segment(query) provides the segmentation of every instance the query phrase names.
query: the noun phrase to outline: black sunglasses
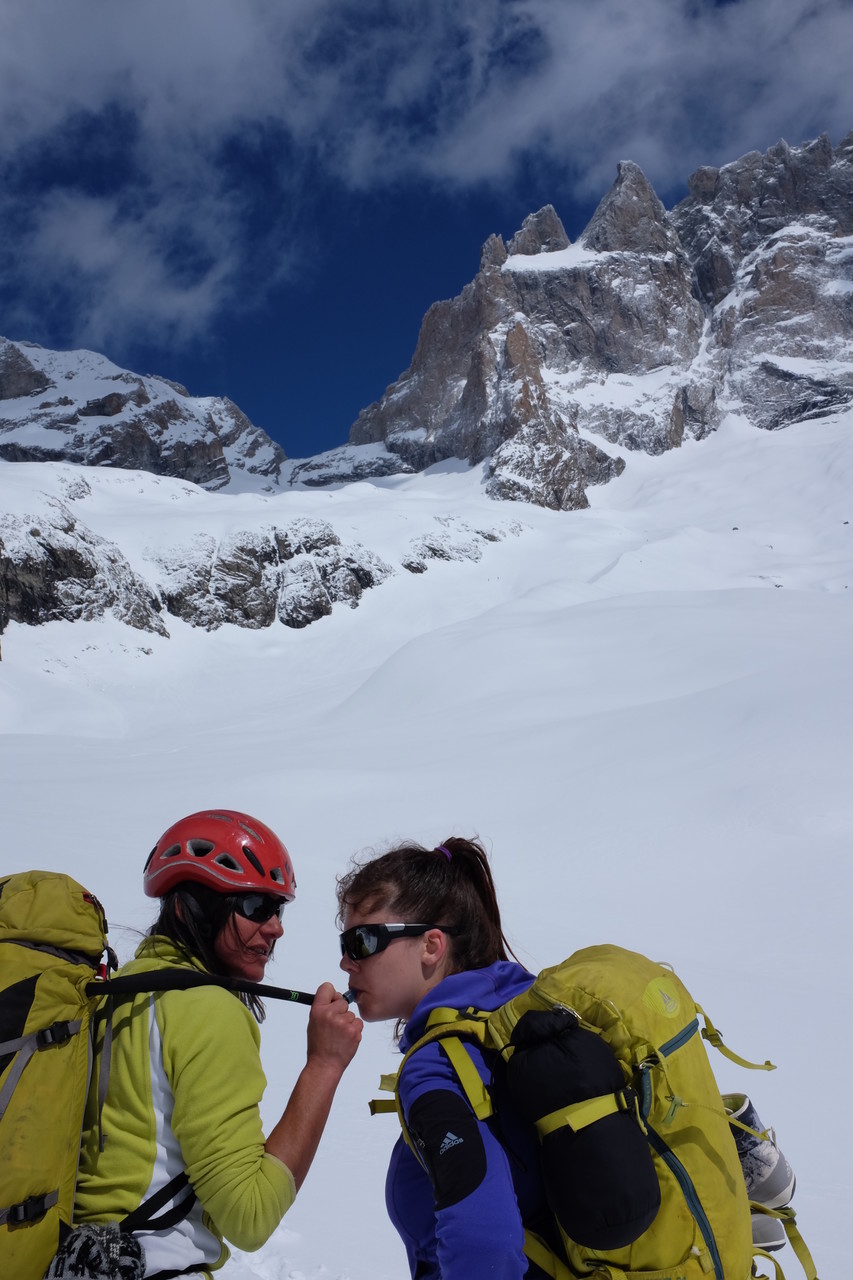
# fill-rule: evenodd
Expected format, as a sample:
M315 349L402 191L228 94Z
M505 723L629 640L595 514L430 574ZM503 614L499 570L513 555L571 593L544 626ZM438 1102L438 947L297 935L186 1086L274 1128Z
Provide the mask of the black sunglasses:
M233 896L234 911L242 917L254 923L262 923L268 921L275 914L281 921L285 905L285 900L276 896L258 893L247 893Z
M452 936L460 931L454 927L431 924L384 923L386 924L363 924L351 927L339 935L342 955L356 961L363 960L386 949L391 942L398 938L419 936L431 929L438 929Z

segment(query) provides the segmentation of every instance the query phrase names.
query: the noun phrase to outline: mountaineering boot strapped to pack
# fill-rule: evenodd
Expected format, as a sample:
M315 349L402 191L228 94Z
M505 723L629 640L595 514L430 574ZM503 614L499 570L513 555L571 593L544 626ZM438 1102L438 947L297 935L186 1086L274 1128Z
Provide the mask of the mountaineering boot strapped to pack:
M562 1244L562 1257L528 1230L524 1253L554 1280L591 1276L601 1280L620 1280L653 1272L654 1280L750 1280L754 1251L750 1203L729 1115L712 1072L703 1039L740 1065L770 1070L773 1065L747 1063L725 1047L717 1031L674 973L636 953L608 944L579 951L559 965L541 972L528 990L493 1011L433 1009L424 1036L409 1049L396 1076L383 1078L382 1086L395 1091L395 1104L372 1103L372 1111L397 1108L406 1140L414 1151L400 1106L399 1081L409 1059L423 1045L436 1039L445 1051L476 1116L487 1121L505 1099L534 1124L540 1136L543 1180ZM467 1040L495 1053L491 1088L485 1086L465 1046ZM787 1232L810 1280L817 1280L814 1265L795 1228ZM777 1211L794 1221L792 1209Z
M772 1212L790 1205L797 1181L789 1163L776 1143L775 1134L765 1129L750 1099L745 1094L728 1094L723 1097L742 1167L752 1210L753 1243L764 1251L775 1251L784 1247L787 1237L784 1218Z
M750 1200L757 1201L770 1208L780 1208L789 1204L794 1194L796 1180L790 1165L776 1143L775 1135L765 1129L750 1099L744 1094L727 1094L723 1099L728 1114L745 1179Z

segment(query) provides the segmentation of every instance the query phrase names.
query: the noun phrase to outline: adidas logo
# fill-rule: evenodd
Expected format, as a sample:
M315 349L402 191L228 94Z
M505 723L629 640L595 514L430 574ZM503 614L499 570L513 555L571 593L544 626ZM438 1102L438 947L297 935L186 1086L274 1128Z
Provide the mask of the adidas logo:
M450 1149L455 1146L463 1144L464 1140L456 1136L452 1132L448 1131L443 1140L438 1154L443 1155Z

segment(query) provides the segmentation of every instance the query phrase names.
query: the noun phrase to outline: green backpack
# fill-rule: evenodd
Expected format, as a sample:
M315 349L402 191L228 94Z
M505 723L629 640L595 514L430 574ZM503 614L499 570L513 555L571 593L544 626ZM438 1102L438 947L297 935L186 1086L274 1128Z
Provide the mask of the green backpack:
M539 1133L544 1182L562 1246L562 1255L539 1237L526 1232L525 1254L555 1280L592 1276L606 1280L749 1280L756 1253L779 1266L773 1257L753 1248L750 1205L728 1115L709 1063L704 1039L741 1066L756 1067L726 1049L714 1027L674 973L640 955L609 944L580 950L559 965L541 972L527 991L493 1011L433 1009L424 1036L408 1051L396 1076L383 1077L382 1088L395 1091L395 1103L372 1103L372 1111L396 1109L411 1147L399 1100L399 1080L409 1058L428 1041L439 1040L478 1119L486 1119L500 1109L507 1095ZM609 1046L623 1075L620 1088L610 1080L559 1106L554 1107L555 1061L551 1058L535 1089L519 1058L530 1042L529 1024L558 1011L589 1040L600 1036ZM608 1180L624 1201L645 1175L629 1142L639 1132L645 1137L656 1182L654 1205L637 1230L621 1237L631 1242L601 1247L571 1237L558 1209L586 1195L592 1209L592 1192L584 1183L604 1169L595 1193L606 1200ZM817 1280L814 1265L796 1227L793 1209L775 1210L810 1280ZM491 1088L484 1084L464 1044L472 1040L496 1055ZM639 1221L636 1204L628 1212L622 1204L622 1219ZM582 1064L591 1060L583 1045L576 1060ZM515 1067L515 1096L509 1087Z
M85 991L98 973L104 953L114 963L107 941L107 922L98 900L69 876L32 870L0 881L0 956L3 977L0 995L0 1139L4 1156L0 1176L0 1272L17 1280L40 1280L57 1249L63 1225L70 1227L83 1115L91 1067L88 1027L95 1002Z
M140 993L211 985L310 1005L313 997L304 993L219 977L188 969L165 969L109 978L117 960L108 944L105 912L95 896L66 874L30 870L0 879L0 1151L0 1276L23 1280L41 1280L57 1249L71 1229L83 1117L92 1070L94 1014L105 1006L107 1028L111 1032L111 1002ZM125 1222L127 1231L167 1225L164 1218L155 1216L188 1182L184 1172L140 1206ZM179 1209L189 1212L194 1196L183 1197ZM104 1092L108 1061L100 1074Z

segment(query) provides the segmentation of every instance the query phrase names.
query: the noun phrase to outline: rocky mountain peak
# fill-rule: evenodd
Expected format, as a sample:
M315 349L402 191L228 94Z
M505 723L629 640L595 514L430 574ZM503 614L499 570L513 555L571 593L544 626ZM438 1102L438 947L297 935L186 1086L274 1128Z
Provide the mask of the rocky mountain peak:
M834 149L826 135L794 148L782 139L765 153L754 151L721 168L701 167L688 180L688 195L672 212L671 221L695 266L701 297L713 307L731 291L740 262L766 239L794 223L808 218L837 236L853 235L853 132Z
M586 488L618 475L632 449L658 453L716 429L725 407L761 427L773 429L853 403L853 319L848 302L853 284L853 138L851 133L834 150L826 136L793 148L782 141L765 153L753 152L721 168L705 166L691 176L688 196L669 214L638 165L625 160L577 244L572 245L552 205L530 215L507 245L495 234L483 246L480 271L455 299L433 305L425 317L411 365L377 402L361 412L350 433L351 446L385 447L404 466L419 469L450 456L487 464L487 489L493 494L565 509L587 504Z
M521 229L512 237L507 246L507 254L535 255L544 252L555 252L568 247L570 242L560 218L552 205L548 204L537 212L529 215L524 219Z
M669 223L666 211L640 167L632 162L623 161L618 164L616 181L601 202L581 238L584 247L597 252L625 252L659 254L680 250L678 239Z
M493 233L486 241L482 247L480 261L480 269L484 270L488 267L499 267L506 261L507 251L501 236Z

